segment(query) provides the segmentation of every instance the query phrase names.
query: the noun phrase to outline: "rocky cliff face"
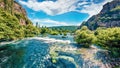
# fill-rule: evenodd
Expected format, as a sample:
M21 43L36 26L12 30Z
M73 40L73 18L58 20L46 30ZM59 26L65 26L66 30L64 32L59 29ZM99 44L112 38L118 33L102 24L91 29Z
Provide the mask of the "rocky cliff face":
M27 16L26 12L24 8L22 8L22 6L13 0L7 0L0 0L0 8L2 8L8 11L9 13L10 11L18 18L18 19L21 25L28 25L26 24L31 23L27 17ZM8 9L9 10L6 9L7 7ZM12 2L12 1L13 1L13 5ZM14 12L12 12L12 11L13 11Z
M106 13L114 8L117 8L115 7L120 6L120 0L115 0L113 1L108 3L103 6L103 8L100 13Z
M103 6L103 8L99 14L93 16L89 19L88 20L87 22L81 23L83 24L79 27L85 26L83 25L88 26L89 29L94 30L98 28L99 27L108 27L106 28L113 27L120 27L120 0L115 0L113 1L108 3Z
M25 10L24 7L23 9L21 5L16 2L14 2L14 12L20 13L26 16L27 15Z
M24 17L23 19L22 16L19 20L21 25L27 25L27 21L24 19L28 17L26 17L27 15L25 9L22 8L21 5L16 2L14 4L14 11L17 15L18 12L18 14L22 14Z

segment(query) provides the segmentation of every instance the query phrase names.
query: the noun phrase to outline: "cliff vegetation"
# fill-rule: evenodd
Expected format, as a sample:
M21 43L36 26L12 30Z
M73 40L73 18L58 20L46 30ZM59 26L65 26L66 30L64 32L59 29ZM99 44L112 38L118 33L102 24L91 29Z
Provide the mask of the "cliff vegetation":
M0 42L5 41L9 41L14 40L21 39L25 37L31 37L39 34L40 33L38 28L37 28L34 26L33 26L32 22L28 19L25 11L18 3L13 0L0 0Z

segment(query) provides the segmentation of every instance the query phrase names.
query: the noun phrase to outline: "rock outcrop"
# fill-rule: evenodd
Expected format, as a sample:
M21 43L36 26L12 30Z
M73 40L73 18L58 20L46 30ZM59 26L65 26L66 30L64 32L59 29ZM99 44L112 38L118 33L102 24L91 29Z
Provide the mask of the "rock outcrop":
M120 0L115 0L113 1L108 3L103 6L103 8L99 14L93 16L89 19L88 20L88 21L81 23L83 24L79 27L86 26L91 30L94 30L98 28L99 27L108 27L106 28L113 27L120 27Z
M23 8L22 7L19 3L15 2L14 3L14 12L23 14L25 17L27 15L26 10Z
M103 6L103 8L100 13L106 13L114 8L117 8L115 7L120 6L120 0L115 0L111 2L109 2Z
M8 12L9 12L15 15L18 19L21 25L28 25L26 24L31 23L29 19L27 18L27 14L24 8L22 8L22 6L20 4L13 0L0 0L0 8L2 8ZM12 4L12 2L13 2L13 3Z

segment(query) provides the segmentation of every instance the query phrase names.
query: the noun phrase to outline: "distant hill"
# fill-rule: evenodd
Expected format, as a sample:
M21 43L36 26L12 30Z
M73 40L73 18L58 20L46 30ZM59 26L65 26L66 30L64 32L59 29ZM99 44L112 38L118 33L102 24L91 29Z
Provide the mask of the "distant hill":
M113 0L113 1L108 3L103 6L103 8L99 14L93 16L89 19L88 20L88 21L81 23L83 24L79 27L81 28L83 26L87 26L89 29L94 30L98 28L99 27L108 27L106 28L113 27L120 27L120 0Z
M54 29L62 30L75 31L76 30L78 26L56 26L52 27L48 27Z

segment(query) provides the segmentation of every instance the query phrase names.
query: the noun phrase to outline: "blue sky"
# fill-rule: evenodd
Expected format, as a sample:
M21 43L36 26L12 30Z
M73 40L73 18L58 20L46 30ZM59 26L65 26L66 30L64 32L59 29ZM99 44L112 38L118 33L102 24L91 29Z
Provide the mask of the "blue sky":
M35 24L37 22L42 26L64 26L75 25L79 25L84 21L85 21L90 17L93 15L98 14L101 10L104 4L113 0L15 0L19 3L26 9L27 13L27 15L31 21Z

